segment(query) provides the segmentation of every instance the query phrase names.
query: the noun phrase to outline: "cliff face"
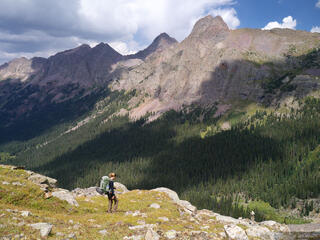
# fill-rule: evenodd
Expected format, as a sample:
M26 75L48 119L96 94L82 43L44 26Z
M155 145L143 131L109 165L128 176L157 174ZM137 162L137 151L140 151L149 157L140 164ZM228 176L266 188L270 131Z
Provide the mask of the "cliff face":
M190 35L180 43L168 48L164 51L147 59L143 64L138 65L133 69L122 71L118 77L119 81L113 83L113 89L138 89L150 96L141 107L131 112L133 116L140 116L148 112L162 112L172 108L176 108L196 102L205 105L217 102L228 102L241 99L249 100L266 104L277 103L283 98L293 95L301 95L302 90L304 94L320 89L316 78L320 75L313 69L319 69L319 59L320 35L301 31L277 29L266 31L255 29L248 29L230 30L220 17L214 18L209 16L197 21ZM280 79L288 77L286 84L298 91L279 90L285 83ZM268 89L270 83L279 81L279 84L272 89ZM305 82L301 81L301 75L306 77ZM314 82L306 88L308 82ZM311 58L311 62L307 63Z
M318 233L306 230L299 232L292 232L288 226L269 221L258 223L248 219L236 219L220 215L208 210L198 210L186 201L180 200L175 192L166 188L159 188L151 190L138 190L128 191L123 185L116 183L119 201L118 211L113 213L106 213L108 206L107 196L101 196L96 192L94 187L85 189L76 189L71 192L57 187L57 180L12 166L0 165L0 236L4 239L20 238L25 239L34 239L38 238L59 239L65 238L74 239L145 239L149 240L164 239L276 239L292 239L296 237L306 239L310 237L316 238L320 236Z
M24 58L16 59L10 62L0 66L0 119L4 122L2 125L10 124L19 118L28 117L32 117L37 114L42 116L49 108L54 109L57 104L69 101L75 102L89 95L93 95L98 99L100 91L105 91L108 85L113 79L110 73L114 64L120 62L127 67L136 62L141 62L150 55L159 53L177 41L166 34L160 34L148 48L133 55L123 56L110 47L108 44L101 43L92 48L87 45L82 45L76 48L64 51L48 58L36 58L28 59ZM82 102L78 109L85 107L89 108L89 104L84 105L84 107Z
M136 91L135 99L128 103L131 118L138 118L150 112L155 112L154 118L171 109L178 109L185 105L195 104L205 106L218 103L222 105L229 104L241 100L252 101L266 105L276 105L289 99L296 99L319 91L320 61L320 34L286 29L276 29L268 31L253 29L230 30L221 17L207 16L196 23L189 36L180 43L164 33L159 35L148 48L133 55L123 56L115 51L107 44L102 43L93 48L85 45L59 53L49 58L17 59L0 67L0 119L5 126L23 117L33 118L33 114L44 115L47 109L52 108L51 112L56 111L69 112L56 105L70 101L77 104L73 109L78 108L87 111L93 105L89 102L97 100L110 86L112 90ZM85 98L92 95L91 100Z

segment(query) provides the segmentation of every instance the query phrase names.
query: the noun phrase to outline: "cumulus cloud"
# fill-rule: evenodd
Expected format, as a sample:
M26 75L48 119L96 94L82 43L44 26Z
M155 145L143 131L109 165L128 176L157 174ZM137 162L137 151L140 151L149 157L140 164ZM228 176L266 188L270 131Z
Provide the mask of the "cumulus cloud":
M261 30L269 30L275 28L284 28L295 29L297 24L297 22L295 18L294 20L292 16L287 16L289 17L285 17L282 21L282 23L276 22L278 21L270 22Z
M233 8L227 8L223 9L219 8L217 9L212 9L214 10L210 11L210 14L214 16L218 16L218 15L222 17L223 19L227 24L230 29L234 29L238 27L240 24L240 20L238 19L236 10Z
M315 6L318 8L320 8L320 0L318 0L318 1Z
M183 40L191 30L195 21L209 13L215 16L220 14L231 28L236 28L240 23L235 9L231 8L235 0L156 0L152 1L138 0L57 0L53 1L33 0L1 0L0 19L0 58L5 59L4 53L33 55L40 52L44 54L74 47L82 43L86 43L92 46L99 42L107 42L123 54L132 53L149 44L160 32L165 32L179 40Z
M313 26L311 30L310 30L313 34L315 32L320 33L320 27L318 26Z

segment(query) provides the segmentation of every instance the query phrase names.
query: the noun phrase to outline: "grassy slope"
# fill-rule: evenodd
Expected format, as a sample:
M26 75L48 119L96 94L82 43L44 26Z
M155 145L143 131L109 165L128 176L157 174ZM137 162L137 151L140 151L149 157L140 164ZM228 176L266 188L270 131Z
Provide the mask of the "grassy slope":
M47 222L53 224L53 229L48 239L54 239L59 238L58 233L62 233L65 236L75 232L77 239L121 239L125 236L129 236L143 234L138 230L130 230L129 227L139 225L138 221L145 221L146 224L157 224L156 230L163 233L169 230L183 231L186 232L201 230L200 226L207 225L207 233L215 233L223 231L223 225L212 220L208 222L209 218L203 219L203 225L191 221L187 215L180 216L179 208L175 203L171 202L166 194L157 192L137 190L131 191L127 193L119 195L119 208L117 213L106 213L107 207L107 199L102 196L89 198L81 197L77 198L80 207L72 207L65 202L53 197L45 200L43 192L37 186L26 179L27 175L24 170L11 170L0 167L0 236L14 236L21 233L29 239L35 239L39 237L39 231L31 228L28 224L43 222ZM126 215L126 212L139 210L148 217ZM33 215L26 217L22 217L20 211L30 211ZM159 209L155 209L148 207L152 203L157 203L162 207ZM108 234L104 236L98 232L104 229L108 230ZM24 186L16 186L11 184L15 182L20 182ZM166 217L170 220L165 222L157 217ZM10 185L4 185L3 182L8 182Z

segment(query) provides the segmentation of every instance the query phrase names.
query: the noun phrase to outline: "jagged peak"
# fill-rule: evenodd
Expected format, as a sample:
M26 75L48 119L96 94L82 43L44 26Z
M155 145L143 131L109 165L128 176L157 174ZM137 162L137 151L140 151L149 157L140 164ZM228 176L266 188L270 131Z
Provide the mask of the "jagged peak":
M138 52L138 53L128 56L131 58L135 58L144 59L148 56L155 52L160 50L160 51L178 42L175 38L170 37L167 33L163 32L164 33L159 34L147 48Z
M225 32L229 31L229 29L227 25L224 21L221 16L218 16L214 17L210 15L207 16L200 19L196 22L190 35L192 37L199 37L202 35L209 36L212 34L216 34L222 32L222 33Z
M160 34L153 40L153 44L155 42L160 42L158 41L164 40L172 42L176 42L178 41L174 38L170 37L167 33L164 32Z

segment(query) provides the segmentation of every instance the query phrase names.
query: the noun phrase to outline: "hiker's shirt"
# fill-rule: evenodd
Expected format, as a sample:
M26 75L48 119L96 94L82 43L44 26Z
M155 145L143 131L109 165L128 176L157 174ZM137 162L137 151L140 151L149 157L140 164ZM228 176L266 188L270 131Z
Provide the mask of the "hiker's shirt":
M114 183L111 179L109 182L109 190L112 197L114 194Z

